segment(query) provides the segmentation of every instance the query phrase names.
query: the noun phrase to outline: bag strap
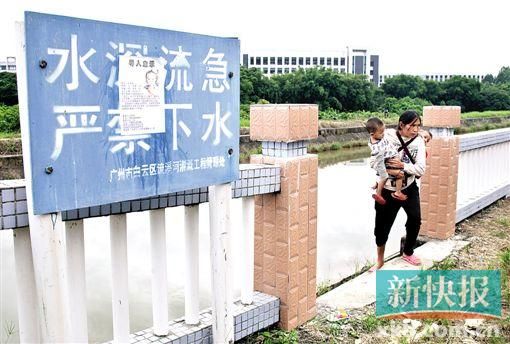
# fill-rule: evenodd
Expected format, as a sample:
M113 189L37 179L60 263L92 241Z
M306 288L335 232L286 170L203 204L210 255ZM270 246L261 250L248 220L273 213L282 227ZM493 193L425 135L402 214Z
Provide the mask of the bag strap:
M396 135L399 140L401 144L401 147L398 148L398 151L404 150L405 153L413 164L415 164L415 160L414 159L411 155L407 147L410 144L416 139L418 135L406 142L404 142L399 132L397 130Z

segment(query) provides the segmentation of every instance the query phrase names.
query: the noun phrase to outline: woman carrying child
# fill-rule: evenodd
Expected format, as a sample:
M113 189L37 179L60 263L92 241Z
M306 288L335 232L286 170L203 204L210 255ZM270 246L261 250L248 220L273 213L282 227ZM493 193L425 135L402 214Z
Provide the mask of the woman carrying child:
M385 247L390 231L399 210L402 206L407 215L406 228L406 237L402 259L413 265L420 265L421 261L414 253L414 248L421 224L421 218L419 188L416 183L416 177L422 176L425 171L425 144L423 138L418 135L421 124L421 119L416 111L406 111L400 116L397 130L388 128L385 132L385 138L398 147L399 157L388 161L387 165L395 169L403 169L399 173L402 178L402 193L408 197L404 200L398 200L390 195L396 191L395 179L387 179L381 196L387 201L384 205L375 202L375 209L376 213L374 233L377 247L377 263L372 267L371 272L383 267Z

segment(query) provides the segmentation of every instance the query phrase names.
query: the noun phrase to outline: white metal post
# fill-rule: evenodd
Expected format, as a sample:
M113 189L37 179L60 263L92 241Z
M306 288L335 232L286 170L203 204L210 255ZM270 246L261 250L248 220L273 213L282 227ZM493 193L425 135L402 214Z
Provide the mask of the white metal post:
M153 321L153 333L158 336L166 336L168 333L168 307L167 284L167 260L166 243L165 220L165 209L150 210L151 245L152 279L152 299Z
M37 291L37 302L33 305L37 308L40 325L41 342L65 342L65 325L67 320L64 313L64 304L65 296L62 283L62 277L59 272L63 262L59 262L59 257L57 247L63 245L62 241L57 240L58 236L58 228L61 224L58 214L46 215L34 215L33 206L31 155L28 108L26 73L26 63L25 30L24 23L17 22L16 26L18 46L17 59L17 85L22 139L24 174L25 174L27 203L34 270L34 274Z
M88 332L86 298L85 252L84 251L84 227L83 220L65 222L67 269L67 281L70 323L70 341L76 343L88 343Z
M114 343L130 343L129 313L128 290L128 271L127 248L127 231L126 214L119 215L110 215L110 235L111 257L112 291L113 327Z
M185 265L185 322L189 325L194 325L199 323L199 239L198 235L199 229L199 205L193 205L191 206L185 206Z
M16 273L16 284L17 308L19 323L19 333L20 343L36 343L40 342L40 332L38 318L38 312L34 312L34 307L37 303L37 298L32 255L29 228L25 228L13 230L14 250Z
M230 231L230 210L231 188L231 184L222 184L209 187L210 244L212 287L213 343L218 344L233 343L234 332L233 315L232 309L233 303L233 296L231 282L232 277L231 274Z
M241 302L246 305L253 303L254 275L254 196L249 197L243 197L242 200L243 216L242 245L241 249L243 262L242 267L242 271L244 275L242 278L241 297Z

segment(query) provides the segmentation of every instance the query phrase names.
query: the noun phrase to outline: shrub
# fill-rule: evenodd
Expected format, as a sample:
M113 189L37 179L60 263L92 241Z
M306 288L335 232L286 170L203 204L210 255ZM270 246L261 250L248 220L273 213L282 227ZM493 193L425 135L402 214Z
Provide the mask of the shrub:
M20 132L19 111L18 105L8 106L0 105L0 132Z

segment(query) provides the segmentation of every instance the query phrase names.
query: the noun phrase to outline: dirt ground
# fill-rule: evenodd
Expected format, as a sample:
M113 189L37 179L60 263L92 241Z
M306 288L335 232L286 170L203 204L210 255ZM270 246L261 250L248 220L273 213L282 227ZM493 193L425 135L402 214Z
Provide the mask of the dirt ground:
M477 270L490 269L500 269L502 276L502 318L494 320L448 320L444 319L402 320L383 320L375 317L375 304L358 309L349 309L345 310L349 317L343 320L330 322L327 318L332 313L331 309L320 309L317 317L293 331L287 332L274 329L248 337L243 343L370 343L399 343L510 343L510 315L509 311L510 283L510 199L501 200L457 225L455 233L471 243L460 251L454 252L444 260L435 264L434 268L439 270L456 269L473 269Z

